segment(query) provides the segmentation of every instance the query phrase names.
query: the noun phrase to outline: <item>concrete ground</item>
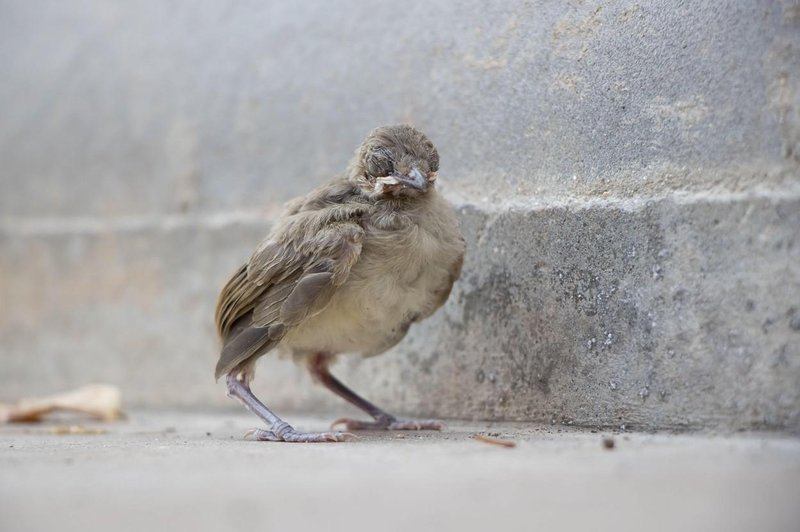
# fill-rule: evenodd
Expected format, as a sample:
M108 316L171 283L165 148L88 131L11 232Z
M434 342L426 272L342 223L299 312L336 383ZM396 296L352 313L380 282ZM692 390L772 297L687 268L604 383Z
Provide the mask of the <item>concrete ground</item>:
M709 434L648 434L617 431L598 432L554 425L452 422L445 433L364 433L358 441L339 444L275 444L244 441L241 435L255 423L248 413L229 410L213 412L134 411L126 421L113 424L76 423L101 433L63 434L61 429L76 420L60 420L38 425L11 425L0 427L0 529L5 532L47 530L281 530L578 530L787 531L800 529L800 439L767 433ZM514 440L517 447L505 448L474 440L476 431ZM290 416L292 423L303 429L326 429L328 419ZM612 450L602 444L608 437L614 438Z

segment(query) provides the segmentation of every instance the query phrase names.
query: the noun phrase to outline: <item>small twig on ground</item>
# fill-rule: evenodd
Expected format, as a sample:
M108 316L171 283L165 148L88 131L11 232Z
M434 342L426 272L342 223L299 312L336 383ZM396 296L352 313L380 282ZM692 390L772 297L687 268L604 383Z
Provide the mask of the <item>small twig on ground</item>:
M513 448L516 446L516 442L508 439L503 439L490 436L478 433L472 435L473 439L486 443L507 448Z

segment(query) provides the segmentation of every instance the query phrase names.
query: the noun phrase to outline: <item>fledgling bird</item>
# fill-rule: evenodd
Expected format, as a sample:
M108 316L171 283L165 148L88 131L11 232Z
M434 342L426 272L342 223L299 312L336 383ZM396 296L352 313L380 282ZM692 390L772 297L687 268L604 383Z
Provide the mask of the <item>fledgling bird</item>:
M236 271L220 293L215 319L222 346L215 377L226 375L228 395L236 398L267 423L268 429L254 429L247 433L262 441L321 442L350 440L350 432L299 432L277 416L255 397L249 386L257 358L275 349L306 365L314 378L325 387L370 415L375 421L337 420L347 430L372 429L403 430L443 428L438 421L398 420L349 389L329 372L330 363L340 354L352 353L367 357L383 353L402 340L411 324L427 318L443 305L461 271L465 246L453 208L436 192L435 183L440 162L438 152L428 137L409 125L395 125L375 128L358 148L344 175L287 204L285 213L246 263Z

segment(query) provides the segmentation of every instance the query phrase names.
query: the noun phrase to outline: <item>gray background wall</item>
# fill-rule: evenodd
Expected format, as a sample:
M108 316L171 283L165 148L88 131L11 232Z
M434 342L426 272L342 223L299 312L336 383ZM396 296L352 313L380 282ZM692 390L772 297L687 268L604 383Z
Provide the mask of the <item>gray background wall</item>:
M203 407L230 404L212 377L217 347L212 325L213 303L221 284L264 235L279 204L340 172L364 134L376 125L408 120L427 132L442 152L441 188L459 209L469 248L464 274L446 307L383 358L343 361L336 369L343 379L389 409L432 416L550 421L600 426L800 429L800 5L797 1L751 2L369 2L0 2L0 395L11 397L104 380L120 384L129 405ZM255 389L281 411L312 408L349 411L289 362L267 357L260 364Z

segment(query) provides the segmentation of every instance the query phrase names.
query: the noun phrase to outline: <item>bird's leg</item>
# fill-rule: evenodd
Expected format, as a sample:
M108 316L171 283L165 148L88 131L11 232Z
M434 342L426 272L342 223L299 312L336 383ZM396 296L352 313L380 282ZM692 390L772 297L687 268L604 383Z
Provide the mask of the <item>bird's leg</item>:
M309 369L313 377L332 392L369 414L375 421L371 422L342 418L333 422L332 427L342 424L346 430L442 430L446 427L442 422L434 420L399 420L357 394L332 375L329 370L330 355L323 353L318 353L312 358Z
M237 370L227 375L226 380L229 397L234 397L243 403L245 407L269 424L270 430L258 429L252 429L246 433L245 437L251 436L260 441L313 442L338 442L353 439L355 435L345 432L299 432L267 408L251 391L245 375L241 381L237 377Z

